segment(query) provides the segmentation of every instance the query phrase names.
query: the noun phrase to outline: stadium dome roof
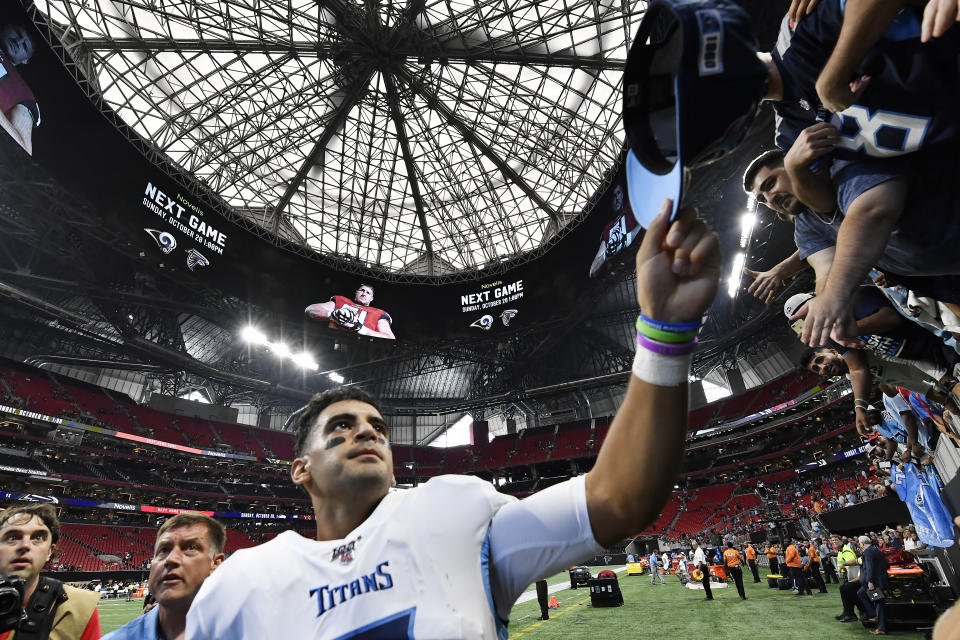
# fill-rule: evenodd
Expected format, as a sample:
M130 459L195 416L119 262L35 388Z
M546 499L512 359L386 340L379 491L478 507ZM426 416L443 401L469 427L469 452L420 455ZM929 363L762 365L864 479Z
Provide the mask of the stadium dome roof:
M620 124L620 78L632 32L647 3L571 0L408 0L404 3L342 0L292 0L282 3L235 0L135 0L78 3L72 0L37 0L35 6L47 19L81 75L125 123L188 174L194 176L265 237L290 241L300 248L380 272L446 276L536 255L578 222L620 157L623 139Z

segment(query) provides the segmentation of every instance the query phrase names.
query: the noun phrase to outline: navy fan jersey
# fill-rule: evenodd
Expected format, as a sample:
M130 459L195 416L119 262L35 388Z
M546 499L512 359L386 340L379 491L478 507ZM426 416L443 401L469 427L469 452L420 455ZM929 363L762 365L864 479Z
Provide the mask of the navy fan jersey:
M946 142L955 142L960 132L960 92L958 74L960 67L960 28L954 27L943 36L925 44L919 41L919 19L912 9L903 9L893 24L861 63L857 73L871 76L870 83L858 102L830 119L843 135L835 157L884 157L900 155ZM774 105L777 116L776 145L784 151L788 150L802 130L815 123L819 101L815 87L816 81L832 52L842 27L844 4L841 0L822 0L812 13L791 28L787 16L783 20L773 57L783 79L783 101Z

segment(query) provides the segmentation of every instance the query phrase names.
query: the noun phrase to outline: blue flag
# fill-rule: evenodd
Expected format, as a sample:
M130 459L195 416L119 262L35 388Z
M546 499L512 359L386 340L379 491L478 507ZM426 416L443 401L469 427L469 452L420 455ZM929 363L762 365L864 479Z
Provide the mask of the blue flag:
M952 520L943 503L938 490L930 482L926 473L919 471L914 464L907 464L902 472L895 465L891 471L891 476L896 493L906 504L916 527L919 541L933 547L949 547L954 545Z

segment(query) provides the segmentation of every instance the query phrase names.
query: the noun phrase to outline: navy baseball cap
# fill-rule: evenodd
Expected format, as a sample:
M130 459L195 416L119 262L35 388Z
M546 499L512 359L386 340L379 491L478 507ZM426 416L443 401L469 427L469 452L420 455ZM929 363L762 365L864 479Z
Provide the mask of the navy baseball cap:
M654 0L648 6L628 55L624 75L623 119L628 146L626 174L631 208L638 224L646 228L659 211L665 197L673 199L672 218L680 206L685 170L710 163L731 151L743 140L755 116L766 87L767 69L756 56L757 46L745 11L731 0Z

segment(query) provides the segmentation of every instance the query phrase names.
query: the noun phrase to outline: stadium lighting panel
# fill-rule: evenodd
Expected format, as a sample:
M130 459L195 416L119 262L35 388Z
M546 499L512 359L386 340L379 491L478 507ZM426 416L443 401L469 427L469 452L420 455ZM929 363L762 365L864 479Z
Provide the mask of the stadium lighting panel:
M319 367L318 365L308 353L304 352L303 353L292 355L291 358L293 362L302 368L316 371Z
M332 381L337 384L341 384L344 382L345 378L341 375L335 372L330 372L327 377Z
M740 287L743 269L745 262L745 254L741 252L734 257L730 277L728 281L728 293L731 298L735 298L736 297Z
M257 329L251 326L246 326L241 332L241 338L245 341L253 344L264 345L268 343L268 340L266 335Z
M741 217L741 226L740 247L745 249L748 245L752 234L752 231L757 221L757 217L755 213L747 210Z
M281 343L267 343L268 348L276 355L281 358L292 357L292 353L288 345Z

